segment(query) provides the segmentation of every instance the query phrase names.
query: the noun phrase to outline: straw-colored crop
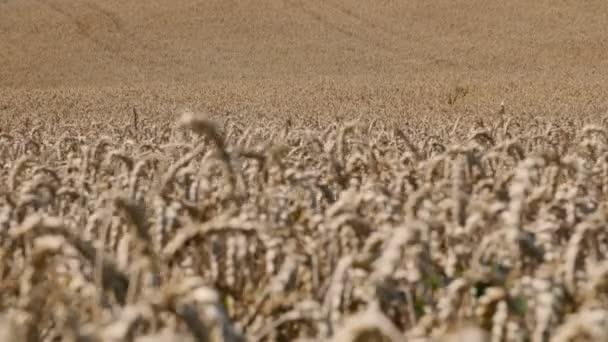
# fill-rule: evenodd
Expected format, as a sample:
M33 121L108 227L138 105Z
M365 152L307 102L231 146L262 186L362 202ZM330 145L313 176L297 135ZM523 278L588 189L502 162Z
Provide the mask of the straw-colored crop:
M220 124L208 117L189 111L172 124L158 125L134 111L127 133L109 131L104 137L57 135L42 126L31 133L0 136L0 238L0 328L2 341L161 341L172 340L195 341L599 341L608 341L608 252L607 135L604 125L568 126L558 120L543 128L507 119L491 127L460 120L430 136L430 126L403 127L357 121L320 130L288 123L274 134L256 127L244 130L235 123Z

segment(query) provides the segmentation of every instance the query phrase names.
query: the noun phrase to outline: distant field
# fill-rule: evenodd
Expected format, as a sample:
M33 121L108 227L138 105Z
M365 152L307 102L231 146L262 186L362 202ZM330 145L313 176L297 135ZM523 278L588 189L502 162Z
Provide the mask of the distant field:
M504 99L515 112L540 114L570 111L575 108L580 115L608 112L608 35L606 26L608 3L600 0L582 1L429 1L313 0L205 1L183 0L170 1L66 0L24 1L6 0L0 3L0 95L1 113L8 115L37 113L39 108L64 115L95 111L120 114L121 108L139 104L149 112L167 112L182 106L216 112L235 111L262 114L331 115L336 112L387 115L439 113L455 110L445 102L457 86L469 88L467 96L455 104L460 112L478 113L493 110ZM32 89L38 89L34 100L25 94Z

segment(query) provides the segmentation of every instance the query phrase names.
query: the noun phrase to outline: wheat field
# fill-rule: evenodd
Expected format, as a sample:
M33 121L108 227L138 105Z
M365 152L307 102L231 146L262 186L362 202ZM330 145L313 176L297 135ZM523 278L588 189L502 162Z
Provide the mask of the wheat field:
M467 341L608 341L608 11L607 1L494 1L248 0L236 1L0 0L0 341L421 341L436 342Z

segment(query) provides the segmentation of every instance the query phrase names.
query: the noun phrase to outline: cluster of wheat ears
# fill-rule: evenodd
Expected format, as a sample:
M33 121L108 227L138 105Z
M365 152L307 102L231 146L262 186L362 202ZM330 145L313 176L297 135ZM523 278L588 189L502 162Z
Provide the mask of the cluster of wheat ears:
M0 133L0 335L2 341L398 341L608 341L608 229L608 134L602 126L532 125L505 117L490 124L452 124L429 135L407 127L389 127L381 121L345 123L322 129L297 128L289 122L277 131L241 127L237 122L216 123L189 111L172 124L162 125L140 120L134 111L131 124L105 136L43 135L43 127L32 125L20 133Z

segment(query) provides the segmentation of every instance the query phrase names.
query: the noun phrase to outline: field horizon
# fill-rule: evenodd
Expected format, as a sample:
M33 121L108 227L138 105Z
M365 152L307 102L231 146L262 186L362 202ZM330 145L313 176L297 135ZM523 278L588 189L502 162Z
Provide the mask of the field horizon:
M184 107L220 115L237 112L273 117L280 115L323 117L335 113L341 116L371 116L404 118L413 115L452 113L493 113L503 100L513 113L530 115L565 114L575 109L582 116L608 113L608 83L604 72L608 67L608 41L605 24L608 3L600 1L540 1L533 4L521 0L504 3L493 1L449 1L423 2L330 0L306 2L287 0L240 1L196 1L192 0L132 2L109 0L82 1L74 0L21 1L8 0L0 3L0 35L3 47L0 56L0 114L7 116L39 115L38 108L64 116L94 114L122 116L130 106L140 106L142 113L167 115ZM468 93L451 105L448 100L460 87ZM29 102L21 103L28 92Z

